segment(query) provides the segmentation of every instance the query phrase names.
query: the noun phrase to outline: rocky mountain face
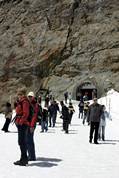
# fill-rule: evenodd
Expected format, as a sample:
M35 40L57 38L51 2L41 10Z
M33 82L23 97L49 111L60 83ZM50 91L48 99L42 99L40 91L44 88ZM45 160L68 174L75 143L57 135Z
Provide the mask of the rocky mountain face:
M5 101L9 99L11 100L16 93L17 88L25 85L28 89L28 91L33 90L37 93L40 88L49 88L57 98L61 98L62 94L65 90L72 92L74 98L75 98L77 87L86 82L93 84L97 89L99 96L103 95L107 91L111 88L113 88L119 91L119 15L119 0L41 0L0 0L0 86L1 106Z

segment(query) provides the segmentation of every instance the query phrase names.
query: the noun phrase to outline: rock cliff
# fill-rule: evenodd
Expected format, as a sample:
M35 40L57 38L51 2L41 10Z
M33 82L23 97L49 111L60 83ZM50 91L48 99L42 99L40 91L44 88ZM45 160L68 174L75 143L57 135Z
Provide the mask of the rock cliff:
M61 98L62 94L65 90L71 91L75 99L77 88L84 83L88 82L94 85L98 91L98 96L102 95L111 88L113 88L119 91L119 15L119 0L41 0L0 0L0 84L1 106L8 98L12 99L16 92L17 88L23 85L27 86L28 90L33 90L37 93L40 88L49 88L55 96Z

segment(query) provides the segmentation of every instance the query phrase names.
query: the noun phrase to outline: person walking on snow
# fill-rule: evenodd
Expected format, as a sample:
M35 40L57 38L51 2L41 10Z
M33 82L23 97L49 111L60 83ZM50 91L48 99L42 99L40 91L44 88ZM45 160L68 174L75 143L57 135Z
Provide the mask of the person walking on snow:
M69 102L70 104L72 101L72 96L71 91L68 96Z
M37 101L34 96L34 93L33 92L29 92L27 96L30 104L30 112L29 116L30 124L28 128L27 135L27 143L28 159L30 161L35 161L36 159L35 149L34 136L34 132L36 127L36 123L38 118L38 114L39 108Z
M101 116L99 127L98 136L98 138L99 140L103 139L101 140L105 141L105 133L106 121L107 117L109 119L110 118L109 115L109 114L106 110L105 105L102 105L102 111L103 109ZM110 119L110 120L111 120L112 119Z
M41 132L45 132L43 131L47 132L48 130L48 110L47 105L44 105L42 112L41 125Z
M10 132L9 131L8 129L12 118L12 110L11 105L8 101L6 104L5 111L5 120L6 118L4 125L2 129L2 131L6 132Z
M89 107L88 115L88 119L90 123L90 129L89 142L92 143L93 135L94 133L94 143L97 144L98 144L98 131L99 127L100 119L102 112L102 107L101 105L97 103L97 98L94 98L93 101L93 105L92 103Z
M73 115L75 111L73 106L71 102L70 102L68 107L69 111L69 124L71 124L72 118Z
M84 106L84 102L82 101L80 101L78 106L79 108L79 120L81 116L81 119L83 119Z
M83 124L84 126L86 119L87 121L87 116L89 108L89 104L91 104L89 102L85 102L84 105L84 111Z
M62 109L61 114L62 112L63 126L63 130L66 132L64 133L68 133L69 121L70 117L69 119L69 113L68 106L67 108L63 101L60 102Z
M55 127L57 114L57 111L59 111L59 107L56 101L52 101L50 106L48 107L49 117L49 127Z
M18 131L18 142L20 149L21 154L20 158L21 159L13 163L16 165L22 166L26 166L28 164L27 149L27 141L26 143L27 135L28 127L30 123L29 123L28 119L29 115L29 111L30 105L28 99L26 95L26 88L25 87L18 89L17 94L17 95L19 99L19 100L16 107L16 114L15 123L17 127Z
M67 90L64 94L65 102L65 104L67 104L68 94Z

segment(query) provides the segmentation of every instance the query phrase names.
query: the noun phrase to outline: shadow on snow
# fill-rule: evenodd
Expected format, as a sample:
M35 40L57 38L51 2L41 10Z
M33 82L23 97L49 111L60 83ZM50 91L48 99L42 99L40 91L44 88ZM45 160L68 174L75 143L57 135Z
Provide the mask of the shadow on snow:
M32 166L45 167L49 167L49 168L54 166L58 166L59 165L55 163L62 161L61 159L53 158L48 158L40 157L38 158L37 159L34 163L29 164L28 166ZM41 162L36 162L39 161Z

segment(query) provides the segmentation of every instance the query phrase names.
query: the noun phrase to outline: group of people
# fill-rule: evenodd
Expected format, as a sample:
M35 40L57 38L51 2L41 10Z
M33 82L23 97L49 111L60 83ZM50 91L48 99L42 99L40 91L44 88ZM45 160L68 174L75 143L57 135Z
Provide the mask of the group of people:
M5 116L6 120L2 130L6 132L9 132L8 128L11 121L11 118L15 124L17 128L18 132L18 144L20 148L21 155L19 160L14 162L15 165L26 166L28 163L28 161L35 161L36 159L35 149L34 138L34 133L36 126L38 122L41 126L41 132L47 132L49 126L50 127L55 127L57 116L57 112L59 112L61 116L60 117L62 120L62 127L66 134L68 134L69 130L69 124L71 124L73 114L74 114L75 110L70 98L69 102L69 106L66 101L65 99L66 104L65 105L64 101L60 101L61 110L58 104L55 100L50 100L48 96L46 96L44 104L44 106L42 106L42 100L40 96L37 99L32 91L27 94L27 91L25 87L18 89L17 93L17 97L14 103L14 106L16 114L14 118L12 119L12 111L11 104L7 102L6 105ZM86 120L90 126L89 142L92 143L93 138L94 136L94 143L97 144L99 139L105 140L105 121L106 117L109 117L109 114L105 110L105 106L99 105L96 98L93 99L93 104L91 104L87 101L80 101L79 105L79 118L83 119L83 124L84 124Z
M2 131L7 132L9 132L8 128L9 128L10 121L11 122L15 123L16 126L18 131L18 144L20 148L21 155L19 160L14 162L15 165L26 166L28 163L28 161L35 161L36 159L35 149L34 138L34 133L37 123L41 125L41 132L46 132L48 131L48 127L55 127L57 115L58 110L60 114L63 122L63 129L67 134L68 132L68 128L71 123L72 116L74 112L75 111L71 102L70 102L68 107L65 105L63 101L60 102L61 108L61 110L58 105L58 103L53 99L52 101L47 95L44 102L44 106L42 106L42 100L40 96L37 99L32 91L27 94L27 90L25 87L18 89L16 98L14 104L15 113L16 113L14 118L12 118L12 109L11 104L7 102L6 104L5 115L6 120L4 125L2 129Z
M69 124L71 124L72 117L74 112L75 112L74 108L71 102L70 102L68 107L65 105L63 101L61 101L60 104L62 108L61 113L62 114L61 117L63 121L63 131L64 129L65 133L68 133L69 128Z
M71 104L72 96L71 92L66 91L64 94L65 105L66 103L67 105L68 99Z
M88 123L88 121L87 117L89 108L90 102L81 100L79 103L78 108L79 106L79 119L80 117L83 121L82 122L84 125L87 120Z
M82 123L85 124L86 120L89 126L90 124L90 131L89 142L92 143L93 137L94 134L94 143L97 144L98 144L98 140L99 140L103 139L101 140L105 141L105 130L106 122L106 118L109 118L110 120L109 114L106 110L106 109L105 105L101 105L96 101L98 101L97 98L94 97L93 100L93 104L90 105L90 102L86 100L87 101L82 100L80 101L78 106L79 108L79 118L82 119Z

